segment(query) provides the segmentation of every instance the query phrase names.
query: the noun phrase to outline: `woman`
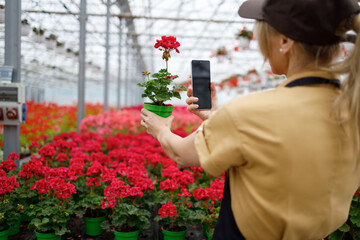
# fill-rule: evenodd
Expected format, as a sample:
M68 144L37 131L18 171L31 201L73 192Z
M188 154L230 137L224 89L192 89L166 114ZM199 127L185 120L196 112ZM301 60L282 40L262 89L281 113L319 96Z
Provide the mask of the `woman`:
M344 62L335 64L339 51L339 42L346 37L345 33L351 29L358 33L360 28L359 6L355 0L329 0L325 1L305 0L248 0L239 9L240 16L257 20L256 33L261 52L269 62L274 73L287 75L287 80L274 90L238 98L224 105L212 114L196 111L196 100L193 96L187 99L188 109L207 119L197 131L184 139L171 133L170 128L173 117L163 119L143 109L141 124L147 128L148 133L158 139L167 155L182 166L200 166L211 175L218 176L227 172L223 202L213 239L321 239L333 232L346 221L352 198L360 184L359 144L360 88L360 38L357 39L353 55ZM348 78L340 85L338 73L346 73Z

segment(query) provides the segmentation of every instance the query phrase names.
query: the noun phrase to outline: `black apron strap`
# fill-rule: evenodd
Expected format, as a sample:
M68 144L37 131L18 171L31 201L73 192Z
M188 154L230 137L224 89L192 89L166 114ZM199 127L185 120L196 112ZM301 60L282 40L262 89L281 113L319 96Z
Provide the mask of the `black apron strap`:
M229 180L228 173L226 173L224 192L219 215L215 228L212 240L245 240L245 239L239 230L235 221L231 207L231 200L230 189L229 184L230 186Z
M293 87L306 85L323 84L327 84L332 85L338 88L340 88L340 81L336 79L331 80L323 78L317 77L305 77L307 78L303 78L295 80L287 84L285 87Z
M245 240L244 236L241 233L237 226L231 207L231 202L230 185L228 171L226 174L224 190L223 198L221 203L221 207L218 219L215 228L212 240ZM336 80L332 80L316 77L309 77L305 78L298 79L287 84L286 87L293 87L306 85L321 84L328 84L333 85L338 88L340 88L340 81L335 79Z

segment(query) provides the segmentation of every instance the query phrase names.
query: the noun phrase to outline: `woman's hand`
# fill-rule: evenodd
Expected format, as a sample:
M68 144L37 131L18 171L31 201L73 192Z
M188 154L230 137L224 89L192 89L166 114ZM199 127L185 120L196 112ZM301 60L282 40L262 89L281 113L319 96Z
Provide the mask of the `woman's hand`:
M195 103L199 100L197 97L193 97L193 89L190 87L188 87L187 96L189 97L186 99L186 103L189 105L187 107L188 111L189 111L200 117L202 120L206 120L207 119L211 116L212 112L216 110L217 108L217 97L215 83L213 82L211 82L211 94L212 108L209 110L195 110L199 107L197 104L193 104Z
M166 118L161 117L143 108L141 111L141 125L145 127L146 128L148 133L154 137L154 138L159 139L160 134L164 131L170 131L172 122L174 118L173 116Z

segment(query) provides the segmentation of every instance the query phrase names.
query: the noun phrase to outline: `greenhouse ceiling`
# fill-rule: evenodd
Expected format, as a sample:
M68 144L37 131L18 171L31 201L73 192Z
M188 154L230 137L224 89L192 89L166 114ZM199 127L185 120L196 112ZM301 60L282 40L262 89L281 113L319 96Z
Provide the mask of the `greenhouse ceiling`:
M161 52L154 48L154 43L164 35L174 35L180 43L180 54L173 52L169 64L169 72L179 75L178 82L185 82L190 74L190 63L192 59L211 60L212 81L218 82L235 74L242 74L253 68L259 69L264 67L262 58L257 48L256 42L252 41L248 49L239 48L239 43L236 35L244 28L251 30L254 24L251 20L243 19L238 16L237 11L243 0L168 0L164 1L156 0L111 0L110 14L109 45L109 66L110 82L115 83L120 76L122 82L129 81L128 88L136 88L135 83L143 80L142 71L154 72L166 66L161 58ZM57 48L53 50L47 48L45 43L37 43L35 34L32 30L29 35L21 37L22 72L24 81L31 85L45 85L54 88L59 88L76 83L78 72L78 60L76 56L79 49L79 25L80 0L22 0L22 20L26 19L31 27L44 30L44 36L49 37L51 33L56 36L58 42L63 43L67 52L62 52ZM86 51L86 84L92 84L98 89L102 87L104 76L106 52L106 21L108 0L87 0ZM4 33L5 25L0 22L0 55L4 55ZM225 47L228 53L224 60L212 56L221 47ZM0 4L5 4L5 0L0 0ZM4 60L0 57L1 66Z

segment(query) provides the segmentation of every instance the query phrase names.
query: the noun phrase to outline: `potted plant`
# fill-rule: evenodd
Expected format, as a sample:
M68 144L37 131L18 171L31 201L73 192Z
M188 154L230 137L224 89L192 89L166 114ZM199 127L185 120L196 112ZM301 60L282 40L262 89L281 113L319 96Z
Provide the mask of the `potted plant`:
M0 4L0 23L5 23L5 5Z
M60 240L62 235L68 232L67 226L70 219L74 204L71 198L76 192L75 186L72 184L59 177L55 177L48 179L41 179L35 182L35 184L31 186L31 190L37 190L40 196L40 202L31 206L31 214L37 217L31 220L29 227L34 228L38 240L48 239L49 240Z
M16 198L13 194L14 190L20 186L15 176L8 176L10 171L14 170L16 168L16 164L11 160L7 160L0 163L0 240L6 240L12 227L15 233L18 229L17 225L19 224L20 211L23 209L23 205L17 204Z
M144 194L140 187L130 186L123 181L116 178L113 178L111 182L104 191L105 196L102 203L102 208L104 209L109 207L111 210L107 221L103 222L102 226L105 230L109 231L113 230L115 235L116 240L126 239L131 240L137 240L140 231L150 228L150 219L151 213L146 209L146 205L142 204L142 198Z
M178 54L179 52L178 47L180 47L180 43L172 36L162 36L161 40L156 40L154 47L160 49L158 50L163 51L162 59L165 60L166 68L160 70L156 73L152 74L150 79L150 72L146 71L143 72L143 75L147 76L147 80L142 83L138 83L137 85L145 88L141 98L147 98L151 100L151 103L144 103L144 108L155 113L160 116L165 117L170 116L174 108L171 104L165 104L166 101L170 100L174 97L180 99L181 97L179 91L186 91L186 87L175 84L170 88L171 85L176 78L178 78L178 75L173 75L168 72L168 61L171 56L170 53L174 49Z
M45 167L41 159L36 157L36 155L32 155L31 160L27 162L22 165L18 174L18 180L20 184L20 187L16 189L18 201L22 203L24 207L24 210L20 218L21 222L30 222L35 216L31 215L32 209L31 207L39 202L39 195L36 191L32 191L30 188L36 181L41 179L45 177L45 173L48 172L49 168Z
M220 46L222 47L219 47L216 51L211 54L211 57L216 57L218 60L218 62L223 62L225 58L229 59L230 62L231 60L231 59L230 55L225 46Z
M178 237L175 239L184 239L187 232L187 227L195 224L199 222L196 217L197 213L191 201L192 195L188 190L190 184L194 183L194 177L188 170L180 171L177 166L170 166L163 169L161 174L162 176L159 180L158 190L156 193L156 198L161 205L157 212L159 214L155 217L155 221L159 221L162 227L162 232L165 240L170 239L173 237Z
M211 186L207 188L199 187L195 188L192 192L193 200L193 206L197 209L196 214L196 219L200 221L203 227L203 231L207 239L211 239L214 232L215 226L219 215L221 202L223 195L224 181L217 178L209 185Z
M250 42L254 37L253 32L249 30L246 29L246 27L242 27L244 28L240 30L239 33L236 34L236 38L238 39L239 43L239 47L243 49L247 49L249 47L250 43Z
M56 43L57 39L57 36L53 34L51 34L47 37L46 38L46 48L49 50L54 50L56 47L57 41Z
M64 43L59 41L56 41L56 52L59 54L65 54L65 50Z
M44 35L45 31L43 29L34 27L33 30L34 35L35 33L34 37L34 41L37 43L44 43L45 41L45 37Z
M66 51L66 57L68 58L72 58L74 55L74 53L72 49L71 48L67 48Z
M21 35L24 36L28 36L30 34L31 28L30 24L29 24L27 19L23 19L21 22Z
M161 228L163 234L164 240L168 240L176 238L177 239L185 239L187 231L187 227L192 224L195 217L195 212L190 209L188 205L176 204L171 203L171 201L169 201L164 204L162 204L158 211L158 215L155 218L155 220L160 222L162 226Z
M104 232L101 227L101 223L105 220L107 213L101 209L101 203L103 199L105 186L104 182L100 182L102 174L105 170L105 168L101 163L97 161L93 161L90 165L86 170L85 176L79 176L75 184L78 190L78 194L76 195L76 199L75 214L80 218L84 218L85 224L86 234L90 236L96 236L100 235Z

